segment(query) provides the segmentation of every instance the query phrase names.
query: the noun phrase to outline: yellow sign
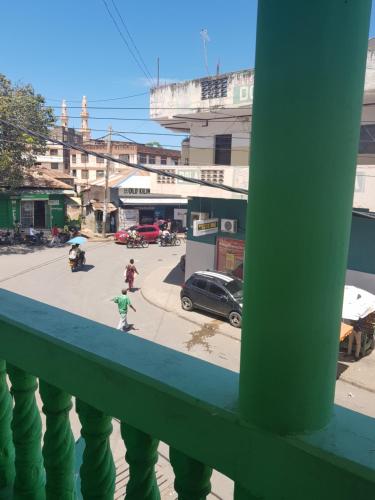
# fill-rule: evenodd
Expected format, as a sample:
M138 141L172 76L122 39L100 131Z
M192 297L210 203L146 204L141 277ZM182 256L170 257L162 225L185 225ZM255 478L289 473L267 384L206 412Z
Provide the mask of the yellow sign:
M217 218L213 219L201 220L195 220L193 223L193 236L201 236L209 234L213 234L218 232L218 222L219 222Z

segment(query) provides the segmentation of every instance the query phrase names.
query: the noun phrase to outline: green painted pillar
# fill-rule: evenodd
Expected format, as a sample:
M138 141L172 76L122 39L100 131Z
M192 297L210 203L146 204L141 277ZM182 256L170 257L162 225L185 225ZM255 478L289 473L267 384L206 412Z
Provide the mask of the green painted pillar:
M240 380L240 407L243 417L266 429L282 434L313 430L324 426L330 418L334 394L340 317L351 221L351 213L359 133L371 0L259 0L249 199L246 251L245 299Z

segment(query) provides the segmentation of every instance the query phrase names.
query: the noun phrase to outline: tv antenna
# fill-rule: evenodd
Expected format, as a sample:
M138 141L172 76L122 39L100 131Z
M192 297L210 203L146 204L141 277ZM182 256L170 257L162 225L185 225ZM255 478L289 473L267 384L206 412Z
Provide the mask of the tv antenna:
M201 29L200 33L201 39L202 37L204 55L204 59L206 71L208 76L210 76L209 74L208 61L207 48L207 44L210 40L208 33L208 31L205 27L204 29Z

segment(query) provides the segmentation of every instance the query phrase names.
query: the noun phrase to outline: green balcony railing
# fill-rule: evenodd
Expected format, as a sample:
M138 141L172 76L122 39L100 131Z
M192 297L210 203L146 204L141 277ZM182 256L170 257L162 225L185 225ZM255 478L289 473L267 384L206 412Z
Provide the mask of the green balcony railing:
M375 428L371 418L337 407L329 425L322 430L308 434L284 437L261 429L243 420L238 409L239 374L133 336L126 335L102 325L9 292L0 291L0 357L5 360L0 363L0 498L57 499L74 499L74 444L69 421L72 394L76 399L76 408L81 422L85 448L80 474L83 499L113 499L115 483L115 470L110 448L111 416L121 420L121 433L127 449L126 457L131 471L125 498L138 500L159 498L154 469L159 439L170 445L170 458L175 474L175 487L179 499L204 500L210 491L211 469L215 468L236 482L236 499L369 499L375 495ZM42 440L41 421L34 394L39 386L46 422L46 431ZM10 392L6 380L6 370L10 380Z

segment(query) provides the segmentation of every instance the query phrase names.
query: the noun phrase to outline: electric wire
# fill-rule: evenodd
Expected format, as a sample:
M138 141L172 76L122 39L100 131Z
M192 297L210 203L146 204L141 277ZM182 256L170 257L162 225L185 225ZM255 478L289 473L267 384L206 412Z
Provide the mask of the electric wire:
M53 138L47 136L38 132L33 131L27 128L0 118L0 122L4 125L12 127L21 131L31 136L41 139L45 141L49 141L55 144L59 144L68 148L76 150L87 155L91 155L111 162L121 164L136 169L160 175L160 169L150 167L144 165L131 163L127 161L115 158L107 154L91 151L77 144L73 144ZM214 188L244 195L248 195L248 190L233 187L228 185L215 183L199 179L190 178L185 176L168 171L163 170L162 174L164 177L168 177L190 183Z
M154 83L150 77L144 69L136 56L130 46L111 11L110 10L106 1L107 0L101 0L104 5L106 10L117 30L120 36L127 48L133 59L144 75L151 85L155 84Z
M145 70L148 74L155 85L155 82L143 58L135 42L133 37L130 32L114 0L111 0L112 5L114 8L121 22L124 27L127 34L135 50L138 55L139 59L143 66Z

